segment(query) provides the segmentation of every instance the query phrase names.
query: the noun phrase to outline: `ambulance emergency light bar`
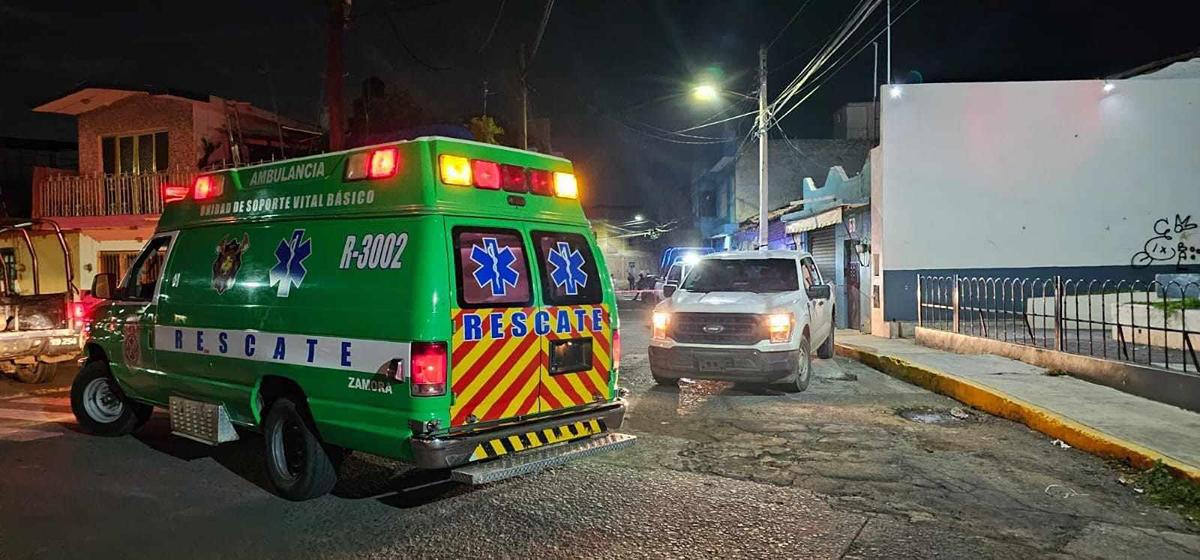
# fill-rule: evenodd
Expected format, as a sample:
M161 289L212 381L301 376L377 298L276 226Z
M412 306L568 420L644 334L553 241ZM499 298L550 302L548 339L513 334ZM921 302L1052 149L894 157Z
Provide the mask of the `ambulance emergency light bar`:
M511 192L527 192L538 195L578 199L578 187L576 178L573 173L555 172L531 168L527 169L519 166L446 154L441 154L439 158L439 171L442 182L448 185L473 187L489 190L503 190Z

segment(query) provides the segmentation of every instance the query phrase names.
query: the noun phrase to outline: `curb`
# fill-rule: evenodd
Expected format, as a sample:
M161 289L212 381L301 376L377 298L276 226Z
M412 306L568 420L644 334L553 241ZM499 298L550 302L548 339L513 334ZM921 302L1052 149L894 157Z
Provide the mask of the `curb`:
M1137 468L1149 469L1158 461L1178 476L1200 483L1200 466L1192 465L1143 446L1111 435L1061 415L1050 410L1019 399L990 387L926 366L915 364L902 359L880 354L868 348L836 342L836 354L855 360L891 376L937 393L945 395L990 414L1021 423L1034 430L1067 443L1074 447L1098 456L1126 461Z

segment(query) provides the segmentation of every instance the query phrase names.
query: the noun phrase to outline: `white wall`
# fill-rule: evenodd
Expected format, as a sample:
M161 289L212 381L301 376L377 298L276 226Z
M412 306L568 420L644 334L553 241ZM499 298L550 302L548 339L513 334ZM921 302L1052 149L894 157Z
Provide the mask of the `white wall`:
M892 98L883 90L882 141L884 205L872 204L883 213L882 228L875 229L885 240L884 270L1069 266L1126 266L1152 235L1156 219L1192 215L1192 223L1200 223L1200 79L1114 81L1114 91L1105 93L1102 81L929 84L903 86L900 98ZM1191 231L1189 245L1200 245L1200 229Z

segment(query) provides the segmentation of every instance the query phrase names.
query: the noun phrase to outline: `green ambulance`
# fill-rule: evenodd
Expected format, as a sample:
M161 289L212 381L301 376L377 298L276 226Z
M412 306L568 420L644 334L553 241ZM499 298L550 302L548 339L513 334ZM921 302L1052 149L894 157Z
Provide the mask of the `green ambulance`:
M633 443L634 437L618 433L626 407L616 388L621 350L612 282L578 200L578 187L571 162L557 157L455 139L431 137L204 174L191 185L163 185L164 210L156 231L123 279L98 274L92 292L105 300L88 325L83 364L71 390L72 407L83 431L105 436L126 435L148 421L155 406L168 409L174 434L214 445L234 440L247 431L262 432L269 477L281 496L298 501L324 495L335 485L337 465L351 449L402 460L424 469L447 469L453 481L486 483Z

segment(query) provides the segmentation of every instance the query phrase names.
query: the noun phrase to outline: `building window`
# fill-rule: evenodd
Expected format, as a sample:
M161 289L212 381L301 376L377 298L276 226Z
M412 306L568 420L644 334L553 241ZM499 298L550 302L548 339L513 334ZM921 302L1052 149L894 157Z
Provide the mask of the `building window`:
M169 153L167 131L134 135L101 137L102 166L104 174L134 174L151 173L168 170L169 164Z
M139 253L136 251L101 251L98 255L99 264L98 269L98 273L110 273L114 274L116 278L121 279L137 257Z
M11 248L2 248L0 251L0 258L4 267L5 273L3 279L7 282L4 288L7 293L13 294L17 293L17 287L16 283L17 275L17 269L15 255L15 249Z
M700 216L705 218L717 216L717 202L716 193L713 191L705 191L701 193L700 208Z

